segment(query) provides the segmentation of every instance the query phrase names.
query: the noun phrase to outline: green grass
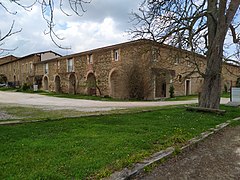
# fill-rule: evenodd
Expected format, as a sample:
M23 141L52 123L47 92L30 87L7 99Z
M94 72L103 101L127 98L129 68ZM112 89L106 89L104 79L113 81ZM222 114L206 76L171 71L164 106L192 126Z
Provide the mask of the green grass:
M0 91L16 91L16 89L15 88L5 87L0 87Z
M167 98L164 100L169 101L183 101L196 99L199 97L196 95L191 95L187 96L177 96L173 98Z
M173 145L177 146L185 142L189 139L214 126L235 117L240 116L240 108L222 107L227 110L226 116L220 116L211 114L187 112L184 108L166 108L152 111L152 112L137 113L118 115L107 115L95 117L69 118L59 121L54 121L6 126L0 126L0 179L74 179L99 178L111 174L114 170L118 170L142 159L157 151Z
M42 93L40 94L54 97L64 98L79 99L93 100L106 101L121 101L118 99L114 99L110 97L105 97L95 96L91 96L79 94L68 94L62 93L44 92L46 93Z
M222 97L226 98L230 98L230 93L228 92L223 92L221 96Z
M164 100L169 101L183 101L197 99L198 97L198 95L191 95L187 96L177 96L173 98L167 98ZM224 91L221 95L221 97L226 98L230 98L230 93L226 93Z

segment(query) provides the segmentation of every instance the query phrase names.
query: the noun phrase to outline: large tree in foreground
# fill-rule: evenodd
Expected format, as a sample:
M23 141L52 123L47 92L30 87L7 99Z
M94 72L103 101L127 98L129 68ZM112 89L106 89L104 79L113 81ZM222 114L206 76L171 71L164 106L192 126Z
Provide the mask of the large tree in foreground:
M231 36L232 41L231 45L235 43L235 53L239 52L240 42L240 35L239 31L240 21L239 13L240 9L240 0L145 0L141 6L138 13L133 13L134 28L130 30L134 38L147 38L162 43L170 44L176 47L188 50L194 53L206 54L207 62L205 73L201 73L204 79L204 82L200 98L200 107L213 108L219 108L221 91L221 74L224 55L224 48L227 44L226 37ZM235 58L239 63L239 59Z

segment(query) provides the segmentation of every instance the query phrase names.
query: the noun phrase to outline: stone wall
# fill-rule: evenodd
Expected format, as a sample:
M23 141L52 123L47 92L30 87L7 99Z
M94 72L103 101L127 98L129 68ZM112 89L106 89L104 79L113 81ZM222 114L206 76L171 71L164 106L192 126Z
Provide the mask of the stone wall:
M0 65L13 61L17 59L17 57L11 55L9 56L8 56L0 58Z

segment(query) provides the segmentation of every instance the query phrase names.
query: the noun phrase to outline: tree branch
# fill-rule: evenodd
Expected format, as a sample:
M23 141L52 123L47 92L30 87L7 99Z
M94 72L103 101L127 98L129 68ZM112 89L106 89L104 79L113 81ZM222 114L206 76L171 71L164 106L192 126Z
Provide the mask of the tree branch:
M229 26L232 33L233 41L233 43L240 43L240 36L239 35L237 36L235 29L231 23L230 26Z

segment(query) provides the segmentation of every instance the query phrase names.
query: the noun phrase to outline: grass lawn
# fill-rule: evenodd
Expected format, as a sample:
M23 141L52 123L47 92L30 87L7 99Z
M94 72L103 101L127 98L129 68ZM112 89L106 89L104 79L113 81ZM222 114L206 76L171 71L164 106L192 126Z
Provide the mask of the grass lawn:
M240 116L240 108L225 107L221 108L227 110L226 116L220 116L211 114L191 112L187 112L184 108L179 107L155 110L150 112L115 115L107 115L95 117L69 118L64 120L6 126L0 126L0 179L72 179L99 178L110 175L114 171L130 165L157 151L173 145L177 146L185 142L189 139L210 128L227 120Z
M177 96L173 98L167 98L164 100L169 101L183 101L196 99L199 97L196 95L191 95L187 96Z

